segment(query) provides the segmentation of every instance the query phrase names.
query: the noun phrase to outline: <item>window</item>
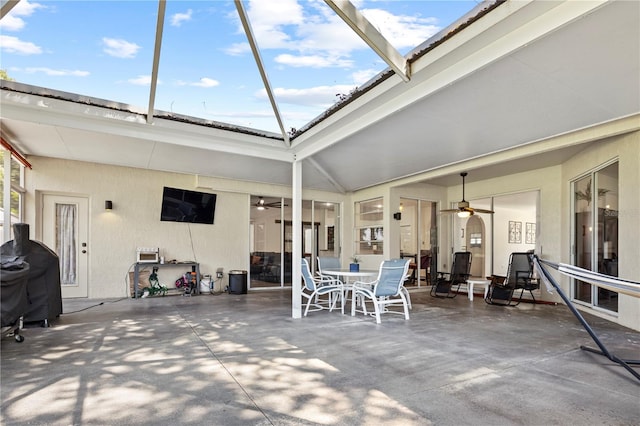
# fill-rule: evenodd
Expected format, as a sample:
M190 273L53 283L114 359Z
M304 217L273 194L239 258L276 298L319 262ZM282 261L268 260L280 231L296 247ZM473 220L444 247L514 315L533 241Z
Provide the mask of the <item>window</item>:
M383 199L379 198L366 201L356 202L354 207L355 217L354 222L355 226L354 235L356 237L355 246L355 255L374 254L383 254L384 231L383 224Z
M618 162L603 167L584 176L572 182L573 198L573 241L572 252L574 265L607 275L618 276ZM579 280L573 280L573 298L586 304L613 312L618 312L618 300L617 293L601 288Z
M2 233L4 241L12 239L12 230L11 224L18 223L23 221L23 196L25 192L24 186L24 166L14 159L8 151L0 149L0 191L2 194L0 201L0 229ZM10 202L10 215L5 215L5 191L8 191ZM5 189L5 169L10 168L10 187ZM9 230L5 235L5 229Z

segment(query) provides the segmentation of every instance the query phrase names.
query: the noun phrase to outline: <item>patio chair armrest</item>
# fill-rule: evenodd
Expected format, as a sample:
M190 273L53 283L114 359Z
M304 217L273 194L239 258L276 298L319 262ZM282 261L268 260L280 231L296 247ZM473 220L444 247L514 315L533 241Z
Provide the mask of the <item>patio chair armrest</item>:
M353 282L353 286L355 287L359 286L361 287L365 287L365 288L374 286L376 284L377 280L372 280L374 281L357 281Z
M357 294L361 293L370 298L374 298L374 286L375 282L371 283L358 282L354 282L353 284L353 288L354 296Z
M324 275L319 276L321 277L316 278L316 283L318 286L331 285L338 285L342 286L343 285L342 281L338 278L336 277L332 277Z

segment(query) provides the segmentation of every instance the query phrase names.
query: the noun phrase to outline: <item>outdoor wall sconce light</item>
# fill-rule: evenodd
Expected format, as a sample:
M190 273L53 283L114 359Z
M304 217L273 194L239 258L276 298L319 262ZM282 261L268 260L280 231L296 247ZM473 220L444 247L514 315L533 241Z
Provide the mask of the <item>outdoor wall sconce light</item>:
M400 203L398 209L399 211L393 214L393 218L396 220L401 220L401 216L402 212L404 209L403 203Z
M105 203L105 210L109 211L113 209L113 202L110 200L106 200Z

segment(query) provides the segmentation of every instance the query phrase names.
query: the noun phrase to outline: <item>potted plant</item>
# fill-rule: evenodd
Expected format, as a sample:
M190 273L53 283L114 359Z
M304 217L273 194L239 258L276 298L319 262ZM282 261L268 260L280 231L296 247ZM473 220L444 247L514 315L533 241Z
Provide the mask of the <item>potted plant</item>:
M359 258L356 256L351 257L352 261L349 266L349 270L352 272L358 272L359 270Z

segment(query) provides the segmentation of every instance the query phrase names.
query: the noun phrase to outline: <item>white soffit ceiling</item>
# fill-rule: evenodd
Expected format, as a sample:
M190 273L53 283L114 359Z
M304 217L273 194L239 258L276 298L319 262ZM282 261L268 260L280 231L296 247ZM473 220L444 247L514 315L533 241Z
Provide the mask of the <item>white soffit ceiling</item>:
M510 55L480 69L397 112L389 111L389 116L368 126L314 155L315 160L342 184L352 189L370 186L374 174L378 183L391 180L534 142L575 130L640 112L640 35L637 2L615 2L599 9L537 40L530 42ZM362 167L354 167L354 157L361 164L366 164L368 172L363 172Z

